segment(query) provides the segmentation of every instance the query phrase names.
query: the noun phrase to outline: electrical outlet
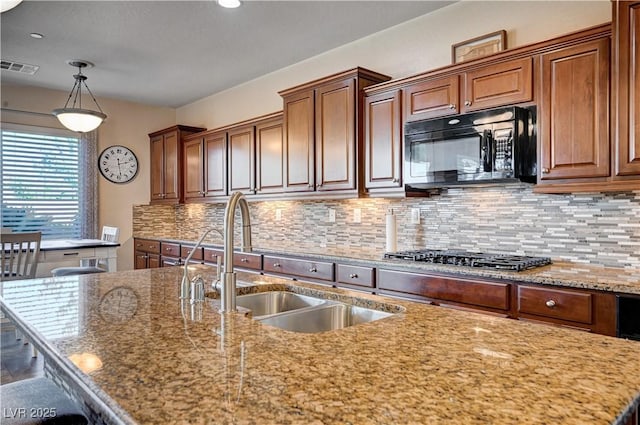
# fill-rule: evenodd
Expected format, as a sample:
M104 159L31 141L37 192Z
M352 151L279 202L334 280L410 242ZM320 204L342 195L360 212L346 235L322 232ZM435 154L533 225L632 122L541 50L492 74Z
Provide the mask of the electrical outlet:
M277 221L281 221L282 219L282 209L276 209L275 212L275 220Z
M335 209L329 209L328 220L329 222L334 223L336 220L336 214Z
M420 209L418 208L411 208L411 212L410 221L411 224L420 224Z
M361 209L359 208L354 208L353 213L353 222L356 223L361 223L361 218L362 220L361 213Z

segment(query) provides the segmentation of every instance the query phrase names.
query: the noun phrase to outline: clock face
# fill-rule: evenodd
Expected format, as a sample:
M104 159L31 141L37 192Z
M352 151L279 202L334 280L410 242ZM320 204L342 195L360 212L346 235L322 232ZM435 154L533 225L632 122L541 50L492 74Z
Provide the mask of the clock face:
M104 178L115 183L126 183L130 181L137 175L138 169L138 161L136 156L129 148L119 145L115 145L109 147L102 151L98 160L99 169Z
M112 289L104 295L100 301L99 311L102 318L106 321L114 323L123 323L128 321L134 317L138 307L138 298L136 293L131 288L120 286Z

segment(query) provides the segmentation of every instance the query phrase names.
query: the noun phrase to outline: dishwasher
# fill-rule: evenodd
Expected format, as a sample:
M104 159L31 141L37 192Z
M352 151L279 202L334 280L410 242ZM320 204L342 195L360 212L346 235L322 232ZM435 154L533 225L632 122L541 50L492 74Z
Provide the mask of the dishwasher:
M617 337L640 341L640 296L626 295L617 295Z

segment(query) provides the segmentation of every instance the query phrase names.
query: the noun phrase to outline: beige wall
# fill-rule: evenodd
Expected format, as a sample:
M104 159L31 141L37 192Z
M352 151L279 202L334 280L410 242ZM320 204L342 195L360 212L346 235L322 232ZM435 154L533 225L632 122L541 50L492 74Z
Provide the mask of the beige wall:
M611 20L611 6L608 0L591 1L463 1L388 29L286 68L282 69L226 91L202 99L177 109L177 123L213 128L283 109L278 91L318 78L358 66L369 68L396 78L401 78L451 64L451 45L464 40L502 29L506 29L508 46L517 47L607 22Z
M119 226L121 246L118 250L118 270L133 269L132 211L135 204L147 204L150 199L149 186L150 172L149 133L175 124L175 110L171 108L161 108L98 97L99 104L109 118L98 129L99 151L113 144L123 145L132 149L139 159L139 173L131 183L121 185L110 183L100 176L98 180L99 202L99 225ZM66 92L29 87L3 85L1 95L3 112L1 121L52 127L60 127L57 118L28 114L6 112L4 108L49 114L52 109L61 107L69 94Z

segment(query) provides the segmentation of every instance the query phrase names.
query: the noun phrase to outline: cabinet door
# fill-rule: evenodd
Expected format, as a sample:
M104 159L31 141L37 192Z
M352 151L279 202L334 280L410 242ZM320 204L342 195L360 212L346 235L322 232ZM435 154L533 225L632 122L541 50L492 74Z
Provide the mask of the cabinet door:
M159 268L160 266L160 255L156 254L146 254L148 255L147 264L147 268Z
M204 187L205 197L210 197L223 196L227 195L227 135L225 131L206 135L203 142L204 160Z
M616 150L616 175L622 176L631 175L640 175L640 108L638 104L640 100L640 76L638 71L640 58L640 2L634 1L615 1L613 5L614 9L613 18L613 32L615 51L612 82L613 86L613 126L615 133L614 141Z
M418 83L403 89L404 117L406 122L443 116L458 114L459 112L458 100L459 92L459 77L456 75L440 78Z
M164 196L164 149L163 145L164 141L163 136L159 135L150 139L150 154L151 162L150 166L151 174L151 180L150 184L151 190L151 200L162 200Z
M228 141L229 145L228 150L228 171L229 175L228 179L229 189L230 193L238 191L247 194L255 193L255 139L254 126L249 126L230 130L228 133Z
M365 188L401 187L401 149L402 145L401 94L400 90L397 90L368 97L365 100Z
M283 120L280 118L256 124L256 188L259 193L267 193L282 192L284 183L283 176Z
M609 113L608 109L609 95L609 38L592 41L541 55L542 73L542 94L539 118L541 180L576 178L605 177L609 175Z
M164 174L163 178L164 190L164 194L163 199L168 200L179 200L181 178L180 177L181 173L180 152L180 139L178 131L174 131L164 135Z
M533 97L532 58L525 58L483 67L464 74L464 87L462 95L463 103L462 112L468 112L488 108L530 101Z
M139 251L135 251L134 256L134 269L146 269L147 267L147 261L148 257L147 253Z
M355 130L355 79L341 81L320 86L316 89L315 102L316 130L315 134L316 164L316 190L322 191L348 189L356 189L356 177L355 173L356 161Z
M184 193L185 201L197 199L202 199L204 195L203 186L203 143L202 138L185 142L184 147Z
M285 191L313 191L315 186L314 163L314 90L307 90L284 97L284 112L285 146L284 155L285 159L284 168Z

